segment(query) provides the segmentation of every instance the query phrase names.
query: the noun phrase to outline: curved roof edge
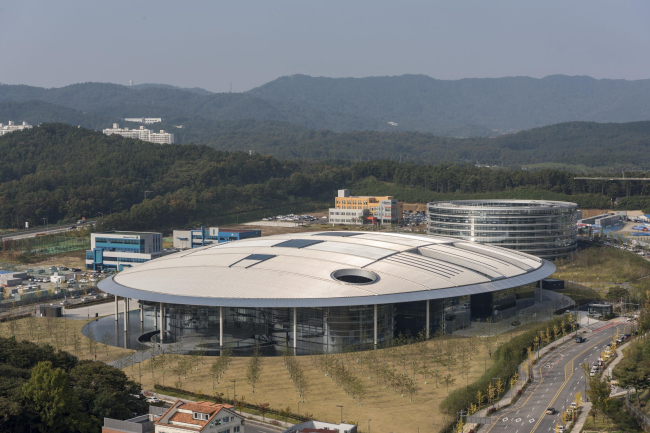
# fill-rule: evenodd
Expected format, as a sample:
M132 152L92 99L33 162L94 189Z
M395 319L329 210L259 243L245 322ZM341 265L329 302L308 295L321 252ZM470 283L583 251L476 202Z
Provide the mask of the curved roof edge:
M102 280L98 285L99 289L109 294L152 302L160 302L168 304L174 304L206 306L274 308L289 307L329 307L350 306L397 303L438 299L498 291L520 286L541 280L549 276L555 272L556 268L552 262L544 260L542 266L536 270L515 277L477 284L441 289L436 289L394 294L358 297L295 299L282 298L270 299L216 298L165 294L134 289L119 284L113 280L114 276Z

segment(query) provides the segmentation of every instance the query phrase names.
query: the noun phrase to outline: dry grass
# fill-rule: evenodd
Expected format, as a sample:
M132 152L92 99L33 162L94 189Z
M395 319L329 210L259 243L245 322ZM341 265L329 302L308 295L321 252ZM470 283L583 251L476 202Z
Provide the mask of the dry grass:
M19 268L24 269L47 266L64 266L70 268L78 268L85 269L85 250L76 251L40 256L36 256L35 259L26 265L19 265Z
M25 340L37 343L47 343L58 349L68 352L77 356L81 359L94 359L94 353L96 353L98 361L109 362L133 353L133 351L113 346L105 346L100 343L96 344L97 348L91 356L89 352L89 339L83 335L81 331L87 320L75 320L60 318L53 319L32 316L28 318L19 319L12 322L5 322L0 324L0 335L7 338L14 334L17 340ZM77 339L77 349L75 349L75 339Z
M597 247L578 251L573 258L556 260L557 272L552 276L556 278L574 281L589 287L607 290L610 285L627 281L632 282L650 276L650 262L633 253L615 248Z
M418 374L417 382L420 390L411 403L408 396L404 396L376 382L375 378L369 379L367 372L361 376L359 365L356 361L358 354L353 354L348 357L350 368L361 378L368 391L360 403L349 395L316 365L308 355L297 358L310 384L311 391L307 394L305 402L300 404L301 414L310 413L320 420L335 422L340 421L340 409L336 405L343 405L343 419L360 424L360 431L366 431L368 419L372 419L371 424L372 431L393 432L416 431L418 427L423 431L439 431L445 422L444 416L437 407L447 394L447 390L441 382L437 387L434 379L428 378L428 383ZM227 372L213 390L209 372L210 364L215 361L215 357L205 357L197 370L192 370L186 378L175 376L170 368L166 370L165 385L210 395L219 392L233 397L232 381L236 380L237 395L254 404L270 403L272 409L290 408L292 412L297 413L300 398L280 357L263 358L262 378L254 393L251 386L246 382L246 369L248 358L239 357L234 358ZM461 374L455 366L450 369L455 381L450 390L463 386L476 380L492 363L483 344L479 344L479 351L472 356L469 378ZM153 379L145 361L142 368L142 388L154 390L154 383L162 384L162 375L160 369L156 371ZM454 345L461 340L469 340L461 337L444 337L426 342L432 350L438 350L445 340L451 339ZM135 379L140 380L137 367L123 370ZM408 411L408 416L395 416L397 407L399 412ZM441 367L445 376L448 369Z

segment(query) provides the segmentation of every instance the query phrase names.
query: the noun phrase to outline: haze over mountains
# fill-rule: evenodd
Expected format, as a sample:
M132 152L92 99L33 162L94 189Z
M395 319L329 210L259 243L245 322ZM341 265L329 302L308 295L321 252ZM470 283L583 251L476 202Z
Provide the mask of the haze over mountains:
M26 86L0 85L0 121L26 121L33 124L60 122L100 130L117 122L133 128L139 126L121 121L125 117L162 117L164 121L151 127L175 132L177 143L206 144L219 150L256 152L284 159L307 159L313 161L387 159L429 163L446 162L465 162L505 166L562 164L565 168L582 169L587 167L645 169L650 166L650 100L650 81L598 80L587 77L552 76L540 79L522 77L447 81L412 75L355 79L316 78L298 75L281 78L245 93L213 93L199 88L185 89L163 84L145 84L130 86L101 83L86 83L51 89ZM534 128L505 136L500 132Z
M389 77L347 78L329 78L295 75L280 78L244 93L212 93L202 89L184 89L168 85L148 84L129 86L101 83L85 83L50 89L19 85L0 85L0 102L11 101L23 102L38 100L110 119L124 117L164 117L173 122L178 118L198 116L210 120L239 120L246 119L282 121L314 129L327 129L335 131L370 130L383 131L420 131L445 136L494 136L493 130L505 131L526 129L568 121L623 122L650 120L650 80L597 80L589 77L556 75L543 78L515 77L487 79L438 80L422 75L408 75Z

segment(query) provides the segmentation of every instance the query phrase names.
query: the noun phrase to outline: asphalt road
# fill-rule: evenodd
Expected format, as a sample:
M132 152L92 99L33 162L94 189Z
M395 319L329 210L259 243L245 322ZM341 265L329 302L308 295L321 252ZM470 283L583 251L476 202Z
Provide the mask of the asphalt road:
M548 354L535 366L536 372L535 380L517 403L511 408L499 413L499 420L488 427L481 429L482 432L497 433L548 433L553 432L557 422L562 422L560 413L565 410L565 406L571 404L578 389L585 400L585 380L583 371L580 365L585 362L590 366L600 355L605 345L611 342L613 336L616 332L616 325L590 333L586 334L587 341L582 343L569 342L559 349ZM554 415L546 414L547 407L553 407L556 411ZM625 325L621 323L619 333L624 333Z
M246 423L245 425L245 429L246 433L279 433L283 431L279 429L260 425L261 424Z
M48 227L42 227L3 234L0 234L0 239L17 239L35 237L37 234L42 233L53 234L73 230L69 227L75 226L78 228L82 228L88 225L93 224L96 222L94 221L88 221L83 224L79 224L71 223L63 225L51 225Z

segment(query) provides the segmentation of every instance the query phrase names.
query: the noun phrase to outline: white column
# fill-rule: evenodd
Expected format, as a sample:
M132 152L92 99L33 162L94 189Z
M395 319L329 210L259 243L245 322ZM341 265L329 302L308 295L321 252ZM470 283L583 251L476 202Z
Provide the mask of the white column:
M140 313L140 321L142 324L144 317L144 310L142 302L139 303Z
M223 348L223 307L220 306L219 309L219 346Z
M119 307L118 301L118 297L119 296L115 295L115 321L118 321Z
M430 337L430 300L426 300L426 338L429 339Z
M160 323L160 341L162 345L164 333L164 312L163 303L160 303L159 321Z
M297 309L295 306L293 309L293 348L295 349L297 346Z
M158 327L158 306L157 308L154 304L154 329L157 329Z
M376 303L374 306L374 337L373 342L374 340L374 345L376 346L378 342L378 307Z
M128 328L129 310L129 300L128 296L124 298L125 309L124 318L124 332L127 332Z

